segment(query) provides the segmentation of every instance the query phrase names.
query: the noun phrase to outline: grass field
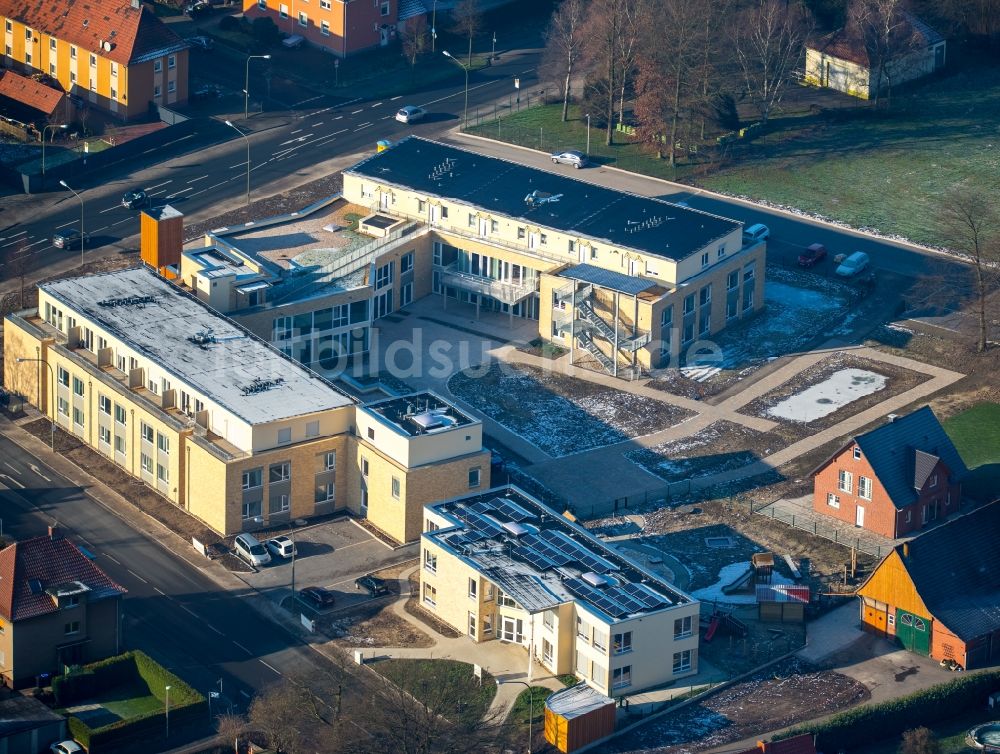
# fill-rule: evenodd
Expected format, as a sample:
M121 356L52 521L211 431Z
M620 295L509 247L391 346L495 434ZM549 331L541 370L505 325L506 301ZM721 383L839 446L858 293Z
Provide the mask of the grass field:
M981 65L927 80L903 93L893 94L891 111L877 113L864 106L809 114L796 111L776 116L765 140L758 140L734 153L735 166L698 176L687 163L673 168L633 143L623 134L615 133L617 144L605 147L603 130L591 128L590 151L592 161L666 179L688 181L709 189L793 207L850 224L936 246L950 245L939 223L940 198L954 185L998 186L1000 171L1000 67ZM578 108L570 108L570 121L561 122L561 105L553 104L521 109L500 105L498 121L490 110L470 112L471 133L540 150L587 149L587 123Z
M959 754L973 751L965 743L965 736L971 728L981 723L990 721L994 717L984 710L975 710L958 716L946 722L933 726L932 730L935 735L940 746L940 754ZM874 742L867 746L855 750L854 754L898 754L900 743L900 737Z
M696 181L706 188L792 206L849 223L933 245L949 245L938 224L940 198L955 185L996 186L1000 165L1000 88L997 84L998 68L981 66L927 81L903 95L894 96L891 113L879 116L859 110L789 120L785 129L769 136L767 145L757 147L754 157L735 167Z
M945 421L944 428L958 450L971 473L963 486L963 492L972 497L983 500L995 497L1000 489L1000 403L981 403Z
M133 682L115 687L88 698L82 703L63 711L67 711L83 721L91 728L96 728L113 723L118 720L127 720L164 709L164 703L152 694L146 682L137 677ZM77 708L82 707L92 707L82 710Z
M370 667L448 719L465 724L472 724L482 718L496 693L497 685L492 676L483 670L482 683L474 677L472 665L452 660L429 660L388 659L375 663Z

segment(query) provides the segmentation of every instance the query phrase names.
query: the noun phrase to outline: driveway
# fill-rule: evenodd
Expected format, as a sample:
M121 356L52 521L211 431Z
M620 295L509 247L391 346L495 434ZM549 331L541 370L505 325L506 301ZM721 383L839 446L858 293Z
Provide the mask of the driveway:
M349 519L345 518L295 531L294 536L298 553L294 567L295 590L308 586L319 586L335 591L337 607L346 607L369 598L367 594L356 590L354 580L359 576L399 562L415 558L420 550L417 542L395 550L390 548ZM239 577L248 585L276 602L288 596L292 588L292 561L274 558L270 564L261 568L255 573L239 573Z

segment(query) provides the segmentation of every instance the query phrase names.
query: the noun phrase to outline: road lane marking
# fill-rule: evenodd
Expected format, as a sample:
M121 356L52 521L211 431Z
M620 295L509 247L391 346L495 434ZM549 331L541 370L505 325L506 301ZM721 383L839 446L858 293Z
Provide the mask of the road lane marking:
M111 225L110 227L114 227L117 225L124 223L129 222L131 218L126 218L124 219L116 222Z
M168 596L158 587L154 586L154 590L158 593L163 596Z
M23 248L27 249L33 246L44 243L49 243L49 239L45 238L26 245Z
M266 667L281 677L283 674L267 662L261 659L257 660Z
M334 136L347 132L349 129L346 129L346 128L339 131L333 133Z
M448 95L426 103L422 103L421 107L425 108L428 106L450 99L457 96L461 96L464 90L460 90L451 95ZM468 91L472 91L498 83L495 81L491 81L469 88Z
M75 224L75 220L73 220L57 226L56 227L57 230Z
M389 99L391 100L389 101L395 101L399 99L401 99L402 95L398 95Z
M221 636L224 636L223 632L216 628L210 624L206 623L203 623L203 625L211 630Z
M178 602L178 606L183 610L195 618L200 618L194 611L187 607L182 603Z
M242 162L238 163L229 167L229 169L233 169L245 166L247 164L247 160Z
M51 479L41 472L40 468L34 464L29 463L28 466L35 474L39 476L46 481L50 483L53 481Z
M373 125L373 123L371 122L366 122L361 124L360 125L359 123L358 128L362 128L367 127Z
M323 125L324 122L323 121L319 121L313 124L310 124L310 127L317 127L321 125Z
M345 116L341 115L335 117L334 120L339 120L343 118Z
M351 112L351 115L358 114L362 112L363 112L363 108Z
M119 204L100 211L99 214L103 214L120 208L122 206Z
M144 578L132 570L131 569L127 569L129 573L136 577L138 579L143 583L148 584L149 582Z
M3 464L16 473L20 473L20 470L15 467L9 463L5 462Z
M187 195L186 199L189 199L206 192L208 190L207 189Z
M208 177L208 174L189 180L187 183L193 183L204 179Z
M25 489L25 485L13 478L9 476L4 474L0 474L0 478L6 479L9 482L15 485L21 489Z
M290 132L290 135L293 135L297 133L300 133L303 129L299 128L301 129L297 129Z
M373 109L380 106L385 103L381 102L379 102L374 104L370 106L371 108L372 109Z
M106 557L111 560L115 563L121 566L121 562L111 555L106 553L103 553L104 557Z
M168 180L162 183L146 188L147 193L152 190L166 185L172 182L172 179L168 179Z
M248 655L252 656L253 654L251 651L244 646L238 642L237 643L234 639L233 644L242 650Z
M206 191L209 190L225 185L229 181L223 181L207 188Z

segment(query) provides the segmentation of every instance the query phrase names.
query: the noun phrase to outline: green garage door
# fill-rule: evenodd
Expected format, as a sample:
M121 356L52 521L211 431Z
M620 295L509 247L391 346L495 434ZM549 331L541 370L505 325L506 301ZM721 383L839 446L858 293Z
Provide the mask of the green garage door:
M896 633L897 637L906 649L926 656L930 654L931 636L931 626L929 620L897 608L896 619Z

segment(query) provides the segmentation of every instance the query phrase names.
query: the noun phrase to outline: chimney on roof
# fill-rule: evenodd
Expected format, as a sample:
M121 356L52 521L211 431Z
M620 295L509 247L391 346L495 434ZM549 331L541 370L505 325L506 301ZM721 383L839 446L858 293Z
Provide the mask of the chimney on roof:
M898 417L898 415L894 413L891 413L887 415L888 422L891 423L895 421Z
M141 7L141 0L131 0L131 7L135 9L140 9Z
M48 527L48 535L51 541L57 541L63 538L63 533L58 525L52 525Z

